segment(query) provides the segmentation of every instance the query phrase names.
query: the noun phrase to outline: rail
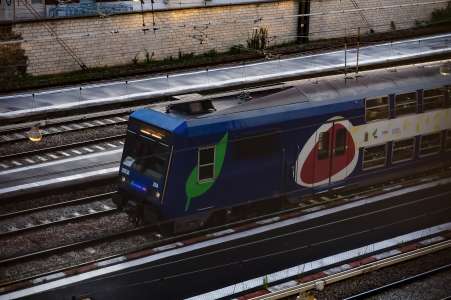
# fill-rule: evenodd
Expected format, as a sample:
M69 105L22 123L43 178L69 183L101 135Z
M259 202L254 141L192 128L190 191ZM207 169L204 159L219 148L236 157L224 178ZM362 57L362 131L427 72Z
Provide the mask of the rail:
M439 243L405 253L401 253L401 254L374 262L352 269L344 271L328 276L316 281L312 281L301 284L265 295L252 298L252 300L274 300L281 299L295 295L316 288L318 281L325 285L331 284L364 274L370 272L416 258L442 250L446 249L451 247L451 240L447 240Z

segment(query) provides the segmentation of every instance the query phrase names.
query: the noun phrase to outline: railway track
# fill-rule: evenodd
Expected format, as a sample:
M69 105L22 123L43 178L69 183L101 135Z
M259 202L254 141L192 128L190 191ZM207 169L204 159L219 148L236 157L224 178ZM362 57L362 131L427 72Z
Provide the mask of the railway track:
M382 286L359 293L343 299L345 300L349 300L366 299L372 296L378 295L383 293L392 289L399 289L406 285L423 280L436 274L442 272L451 270L451 263L423 272L413 275L407 277L397 281L386 284Z
M92 139L87 141L75 142L62 145L47 147L34 150L28 150L17 153L13 153L0 156L0 171L9 170L16 168L59 160L71 157L111 150L120 148L124 145L125 134L121 134L112 136Z
M306 282L301 283L297 285L271 292L261 296L251 297L255 300L271 300L288 299L292 300L297 299L295 295L301 295L316 290L322 291L325 287L358 277L384 268L391 267L441 251L451 248L451 240L446 240L440 242L413 250L396 254L388 257L353 268L337 272L331 275L318 279L312 279ZM344 299L366 299L371 296L392 288L401 286L402 285L441 272L451 269L451 264L447 264L415 275L408 276L407 278L390 283L375 289L371 289ZM307 294L308 297L317 298Z
M116 212L117 208L114 206L102 203L106 200L110 200L115 193L113 192L92 196L86 197L33 208L0 215L0 239L6 238L8 236L20 234L52 226L64 224L70 222L80 221L89 217L97 217ZM74 206L80 206L67 213L56 214L58 216L49 216L44 214L40 216L36 216L35 214L62 208L72 207ZM81 206L79 205L91 203L91 207ZM14 224L14 219L18 220L22 225Z
M410 180L394 181L388 183L357 191L343 191L319 195L305 200L300 203L295 207L274 213L267 214L256 217L238 221L223 225L206 228L198 231L172 236L167 236L160 231L172 222L166 222L139 227L90 239L79 241L41 250L15 256L5 257L0 260L0 266L5 269L11 266L32 261L44 260L53 255L61 255L65 253L75 252L104 243L113 243L122 239L146 235L145 241L138 245L133 245L121 252L117 253L107 253L106 257L111 258L118 257L126 254L132 252L144 250L153 247L160 247L164 249L170 245L176 245L180 240L187 239L196 239L202 236L210 235L214 236L219 232L226 234L230 228L242 226L245 227L252 223L263 225L283 219L283 215L288 215L291 217L308 213L313 211L340 205L344 202L353 201L414 185L423 182L431 181L437 179L437 175L432 175L428 178L419 179L418 176L413 176ZM24 277L20 277L6 282L0 282L0 288L22 282L22 281L40 277L57 272L68 270L72 268L95 263L105 260L105 255L97 259L80 262L69 266ZM27 213L25 212L16 212L3 216L19 216ZM61 207L67 204L75 203L73 200L66 203L60 203L56 205ZM32 209L32 211L46 210L46 207ZM448 168L447 176L449 176L450 169ZM90 201L86 199L78 201Z
M61 118L52 120L40 121L29 123L20 124L15 126L9 126L5 128L0 128L0 145L13 142L28 140L28 135L27 133L32 126L43 124L40 128L40 132L43 136L47 136L95 128L99 128L107 126L125 124L127 123L129 113L134 110L143 107L142 106L126 109L127 113L116 113L113 111L111 115L96 117L94 116L86 118L86 116L78 116L66 118Z

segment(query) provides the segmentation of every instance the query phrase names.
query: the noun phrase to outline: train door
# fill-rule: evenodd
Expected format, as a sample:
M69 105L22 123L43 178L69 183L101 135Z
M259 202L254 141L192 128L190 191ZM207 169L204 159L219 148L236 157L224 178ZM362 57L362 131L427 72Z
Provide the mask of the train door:
M314 173L314 186L318 186L331 185L336 182L345 179L354 168L350 163L354 159L355 151L354 143L347 127L347 122L334 121L330 123L327 130L318 132L317 137L317 160Z
M350 131L351 125L348 121L342 120L337 120L322 125L310 138L303 147L298 157L296 165L296 182L300 185L313 188L318 187L322 189L344 179L351 173L355 166L357 159L355 146Z

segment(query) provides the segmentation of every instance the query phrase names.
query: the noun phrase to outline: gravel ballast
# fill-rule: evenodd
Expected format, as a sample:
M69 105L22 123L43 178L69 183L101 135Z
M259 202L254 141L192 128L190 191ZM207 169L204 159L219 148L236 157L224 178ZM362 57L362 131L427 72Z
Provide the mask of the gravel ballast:
M330 285L326 286L323 291L313 290L307 293L319 300L331 299L341 299L400 280L407 277L411 276L451 263L451 252L448 248L447 249L434 253L409 261L396 265L388 267L363 275ZM400 297L395 294L385 297L375 296L370 299L437 299L434 297L430 297L433 290L440 290L445 282L449 282L451 276L447 275L448 279L434 283L434 281L425 282L424 287L425 291L418 294L421 298ZM296 299L296 297L290 297L289 299ZM448 284L448 292L451 284Z

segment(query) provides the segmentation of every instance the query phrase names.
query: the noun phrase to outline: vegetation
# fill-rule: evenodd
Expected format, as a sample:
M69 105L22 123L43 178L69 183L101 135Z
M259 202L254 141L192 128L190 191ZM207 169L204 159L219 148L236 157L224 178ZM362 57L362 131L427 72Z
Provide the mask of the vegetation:
M247 43L247 47L250 49L258 50L262 50L266 48L267 47L268 39L268 32L267 28L262 27L258 29L254 29L250 38L248 38Z
M15 34L12 30L11 25L0 26L0 42L11 42L9 43L0 44L0 56L2 59L0 65L0 82L8 80L12 78L23 76L26 72L27 66L27 58L25 55L25 51L21 48L20 44L13 41L20 39L20 35Z
M309 52L343 47L343 38L328 39L302 44L291 42L276 46L268 47L267 42L267 33L260 33L260 28L248 41L248 47L241 44L232 46L226 53L220 53L214 50L205 54L183 53L180 50L177 57L169 57L163 60L155 60L151 52L140 59L138 54L132 59L130 64L126 65L94 68L60 74L37 76L26 75L26 57L19 44L8 44L13 48L0 46L0 56L2 60L0 64L0 92L38 88L42 87L85 83L91 81L113 79L134 75L168 72L189 68L211 66L221 64L266 58L262 50L262 44L265 52L277 56L296 53ZM376 33L361 37L361 44L377 42L383 40L394 40L449 31L449 23L441 22L437 24L428 24L412 29L398 30L382 33ZM447 8L434 13L436 19L444 20L443 16L450 12L449 4ZM351 46L358 41L355 37L350 37L347 44ZM260 49L249 48L250 43ZM10 53L5 55L3 51ZM8 57L4 61L3 57Z
M446 8L441 9L437 9L432 12L431 20L431 23L436 23L451 22L451 1L449 1Z
M8 76L1 76L3 65L3 60L0 69L0 92L12 91L14 90L35 88L39 87L72 84L90 81L109 79L133 75L146 74L157 72L167 72L187 68L208 66L238 61L263 58L263 54L240 47L236 47L225 53L219 53L215 50L211 50L204 54L184 53L180 52L177 58L170 56L162 60L154 60L152 52L145 51L143 60L139 60L139 54L135 55L130 64L118 66L109 66L93 68L60 74L33 76L25 74L26 66L26 58L20 48L20 44L17 44L18 51L13 52L20 57L22 66L21 72L12 73L8 71ZM7 57L1 52L3 47L0 47L0 57Z

